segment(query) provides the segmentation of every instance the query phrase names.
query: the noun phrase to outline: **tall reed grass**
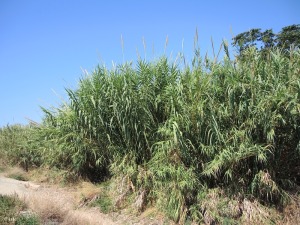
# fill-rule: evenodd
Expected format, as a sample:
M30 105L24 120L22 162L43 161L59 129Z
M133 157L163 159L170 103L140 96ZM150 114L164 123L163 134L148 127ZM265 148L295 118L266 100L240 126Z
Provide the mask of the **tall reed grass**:
M43 123L34 129L39 145L35 149L44 164L70 170L74 173L95 180L104 180L111 176L127 176L137 190L146 194L146 199L156 202L162 208L176 221L181 221L188 216L199 215L192 210L205 211L199 202L203 193L212 188L221 188L241 197L252 196L265 204L283 204L288 198L286 191L300 184L300 78L300 50L292 50L288 56L279 49L273 49L267 58L254 48L249 48L244 54L243 60L229 58L227 45L223 44L225 55L222 61L207 58L201 59L198 49L191 64L174 63L165 57L152 61L139 60L135 65L124 64L110 70L98 65L91 75L82 77L76 90L66 89L70 101L55 110L44 109L45 115Z

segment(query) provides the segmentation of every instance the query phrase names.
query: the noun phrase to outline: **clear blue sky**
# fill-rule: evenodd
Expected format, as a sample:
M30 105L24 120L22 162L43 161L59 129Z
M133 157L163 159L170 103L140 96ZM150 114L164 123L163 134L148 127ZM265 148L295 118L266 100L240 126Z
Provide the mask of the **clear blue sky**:
M144 58L143 37L146 44L146 59L156 58L163 54L167 34L170 41L167 50L167 55L181 51L184 39L184 52L187 58L192 58L193 40L196 28L198 28L199 42L202 52L211 51L210 39L212 36L217 46L224 37L229 42L233 35L246 31L252 28L272 29L277 33L282 27L294 24L300 24L300 0L276 0L228 1L152 0L101 1L81 0L23 0L0 0L0 126L17 123L27 124L26 117L35 121L40 122L43 115L39 107L40 105L48 108L52 105L56 106L61 102L61 98L66 98L64 87L76 88L78 80L83 74L82 69L91 72L97 64L106 64L109 68L113 62L121 63L123 59L120 37L123 36L125 61L137 60L136 48Z

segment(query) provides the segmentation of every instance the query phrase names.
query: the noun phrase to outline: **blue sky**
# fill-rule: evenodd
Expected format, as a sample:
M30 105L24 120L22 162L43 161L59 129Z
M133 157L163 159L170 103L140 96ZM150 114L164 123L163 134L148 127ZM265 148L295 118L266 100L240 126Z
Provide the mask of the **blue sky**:
M43 115L39 106L48 107L59 105L66 97L64 87L76 88L78 80L84 74L82 70L92 71L98 64L104 64L109 68L113 62L122 64L123 58L121 40L121 34L124 42L124 57L125 61L137 60L137 49L141 56L149 60L157 58L163 54L165 42L167 35L169 40L166 54L175 56L182 48L183 42L185 56L189 59L193 56L193 41L196 28L198 29L199 43L202 53L207 51L211 55L211 36L217 47L223 39L231 40L232 36L253 28L272 29L277 33L282 27L294 24L300 24L300 0L284 0L220 1L161 0L137 1L129 0L125 1L59 0L23 1L11 0L0 0L0 126L18 123L27 124L27 118L40 122ZM143 38L146 45L146 53L143 46Z

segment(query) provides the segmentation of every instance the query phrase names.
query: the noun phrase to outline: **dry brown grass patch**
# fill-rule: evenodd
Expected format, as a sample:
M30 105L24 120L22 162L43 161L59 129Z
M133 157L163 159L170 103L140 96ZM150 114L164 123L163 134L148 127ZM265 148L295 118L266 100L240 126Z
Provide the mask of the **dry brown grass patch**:
M270 224L275 221L280 221L280 215L276 209L270 207L266 207L262 205L257 201L256 200L252 201L248 200L249 199L244 199L243 204L243 214L241 218L242 223L245 224Z
M85 198L89 199L96 195L98 195L100 191L99 187L89 182L82 181L77 185L76 186L73 191L73 194L76 200L76 202L78 202L82 201L83 198Z
M283 215L284 215L282 222L280 222L280 224L289 225L300 224L300 195L298 196L294 196L292 199L291 203L286 206L283 211Z
M54 191L53 189L45 190L36 192L32 192L27 195L25 199L26 204L28 205L30 209L34 211L40 218L43 222L53 221L60 222L64 221L65 216L67 215L70 210L74 207L74 203L72 199L65 194L58 191Z
M71 210L70 210L66 216L64 221L61 225L83 225L81 224L90 225L111 225L116 224L109 217L109 216L104 214L100 212L98 208L81 208L83 209Z

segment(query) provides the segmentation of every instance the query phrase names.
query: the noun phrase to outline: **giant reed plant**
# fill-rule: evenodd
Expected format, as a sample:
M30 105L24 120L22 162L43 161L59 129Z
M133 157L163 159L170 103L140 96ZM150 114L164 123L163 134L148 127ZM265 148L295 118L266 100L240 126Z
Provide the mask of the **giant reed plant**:
M13 165L17 165L23 167L26 171L30 167L35 166L39 166L41 163L40 153L37 151L35 151L35 147L38 143L39 140L36 139L36 131L35 133L36 126L35 122L28 125L19 125L21 124L10 125L0 128L0 163L5 164Z
M44 122L36 129L40 142L36 149L41 155L44 164L61 168L95 179L104 179L110 176L126 176L134 186L138 190L160 206L176 221L183 221L192 208L204 212L198 196L209 188L224 188L242 196L250 195L265 203L280 203L287 199L286 190L300 184L299 172L300 148L300 83L299 78L300 50L291 51L289 57L278 49L272 50L267 59L254 49L248 48L242 61L230 60L228 52L222 61L211 60L206 57L203 61L197 50L191 65L172 62L163 57L156 61L150 62L139 60L135 65L125 64L109 70L99 65L92 74L82 77L76 90L67 89L70 102L53 111L44 108L45 115Z

